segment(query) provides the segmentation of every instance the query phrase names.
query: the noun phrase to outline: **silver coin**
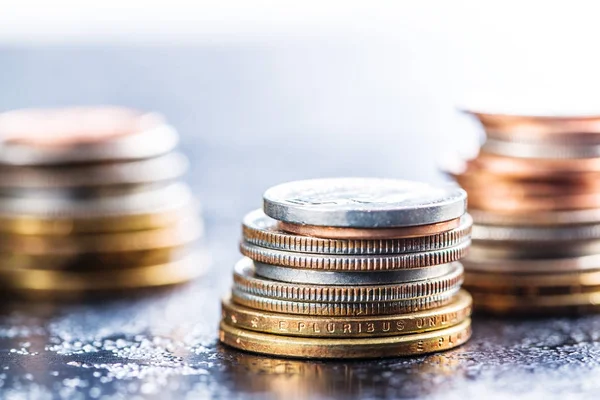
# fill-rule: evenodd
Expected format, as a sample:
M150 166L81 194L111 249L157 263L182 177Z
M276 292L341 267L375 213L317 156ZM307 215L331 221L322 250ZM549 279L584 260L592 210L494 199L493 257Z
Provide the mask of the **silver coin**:
M505 242L558 243L600 239L600 224L577 225L569 226L562 226L553 228L547 227L519 227L497 226L487 226L475 224L472 230L472 238L475 243L478 241L501 242Z
M247 214L243 221L243 240L251 244L276 250L306 253L360 255L394 254L418 252L442 249L457 245L468 239L472 225L472 218L467 214L462 216L459 228L438 234L421 237L381 240L347 240L318 238L291 234L282 230L278 229L278 221L266 216L263 211L259 209Z
M533 243L531 242L512 242L508 244L504 243L500 244L491 242L476 242L469 247L469 259L477 258L482 259L488 258L493 259L525 260L532 259L549 259L575 257L596 254L600 253L600 240L584 240L573 242L563 242L558 245L549 246L542 242Z
M324 271L296 268L285 267L255 262L254 268L257 275L280 282L285 282L295 284L338 285L351 285L355 286L366 285L384 285L394 283L402 283L429 280L452 275L457 271L462 269L459 263L455 263L443 264L424 268L396 271L374 272L356 272Z
M463 262L466 271L477 271L504 274L533 274L546 273L550 274L555 273L572 273L595 270L600 270L600 254L589 255L580 257L549 259L533 259L529 260L517 259L500 259L488 258L481 254L473 256L469 255Z
M275 250L261 247L242 241L240 247L242 254L256 261L268 264L296 268L337 271L388 271L408 269L414 269L449 263L457 261L466 255L471 240L467 240L453 247L434 251L415 253L384 255L330 255L303 253L297 253Z
M459 289L453 289L436 295L394 301L353 303L335 302L301 302L289 300L276 299L254 295L232 289L232 300L236 303L248 307L261 310L289 314L318 315L329 316L353 316L384 315L415 312L443 306L450 303L453 297L457 294Z
M188 186L181 183L175 183L156 190L130 194L121 196L116 196L88 199L54 198L0 198L0 216L29 216L33 218L90 218L121 215L133 215L155 213L191 206L195 201Z
M50 165L107 161L141 159L155 157L170 152L177 146L179 138L177 133L171 126L165 124L134 134L112 139L108 141L85 144L80 144L75 147L59 147L61 146L39 148L18 143L4 142L0 141L0 164L23 166Z
M290 182L270 188L264 193L264 210L267 215L275 219L289 223L333 227L366 228L385 228L414 226L432 224L459 218L465 213L467 193L455 185L436 187L423 183L390 179L362 178L332 178Z
M158 190L173 183L168 182L157 182L109 186L83 187L52 189L24 188L4 188L0 187L0 198L30 198L68 200L66 199L80 200L116 196L125 196L142 192Z
M515 226L532 226L547 227L559 225L600 224L600 209L591 209L555 211L536 211L535 213L505 214L473 209L469 209L469 213L473 218L475 224L488 225Z
M539 159L569 159L592 158L600 157L600 140L594 145L555 144L533 144L513 142L493 139L488 138L482 147L482 150L488 153L511 157Z
M182 176L188 168L188 159L180 153L170 153L154 158L114 163L79 165L67 168L63 167L0 167L0 188L22 188L55 189L140 184L174 180Z

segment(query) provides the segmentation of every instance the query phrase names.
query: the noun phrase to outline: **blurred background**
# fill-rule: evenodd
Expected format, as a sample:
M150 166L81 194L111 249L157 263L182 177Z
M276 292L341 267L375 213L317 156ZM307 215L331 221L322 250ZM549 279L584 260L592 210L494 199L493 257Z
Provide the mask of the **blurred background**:
M596 18L599 5L593 2L443 1L318 1L291 2L271 1L127 1L107 0L99 2L4 0L0 17L0 109L81 104L117 104L163 112L183 137L183 150L193 159L193 169L189 177L204 204L206 217L238 222L244 212L259 205L263 189L281 181L319 176L370 175L439 180L436 163L449 154L469 152L480 136L480 127L456 109L460 105L506 110L531 110L536 113L598 111L600 57L595 47L600 31Z

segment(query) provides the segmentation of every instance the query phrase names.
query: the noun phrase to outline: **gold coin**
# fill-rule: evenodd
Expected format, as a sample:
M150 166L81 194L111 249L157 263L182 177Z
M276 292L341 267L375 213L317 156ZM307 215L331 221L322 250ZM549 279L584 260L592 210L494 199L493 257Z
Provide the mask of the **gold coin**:
M453 298L451 303L440 308L408 314L399 314L386 316L366 317L318 317L307 315L296 315L266 312L245 307L234 303L229 299L223 299L222 304L222 320L233 327L266 333L290 336L344 338L388 336L416 333L442 329L457 324L470 317L472 300L468 292L462 290Z
M19 291L28 291L34 294L54 294L78 292L92 292L126 290L175 285L191 280L201 275L206 270L206 264L201 254L194 254L178 261L162 264L117 270L103 271L57 271L28 269L16 270L0 270L0 286L4 289Z
M249 294L234 289L232 291L232 300L236 303L251 308L266 311L288 314L327 316L352 316L385 315L403 313L411 313L448 305L459 290L455 289L429 296L390 301L354 303L332 302L309 302L277 299Z
M593 313L600 311L600 291L590 293L586 293L553 295L535 296L527 297L515 295L483 293L472 292L474 306L476 311L483 311L498 314L570 314Z
M241 350L270 355L302 358L331 359L376 358L410 356L448 350L461 345L471 337L471 322L469 318L457 325L439 330L422 333L374 338L363 338L343 339L294 337L254 332L233 327L224 322L220 324L219 338L222 343Z
M544 273L545 272L531 273L497 273L475 272L468 269L465 273L464 285L487 289L519 287L573 287L600 286L600 270L580 272Z
M141 250L128 252L112 253L95 253L63 255L62 254L36 255L17 253L0 253L0 270L28 269L49 270L103 270L133 268L158 264L162 264L181 259L192 251L190 246L177 246L177 247Z
M199 221L195 219L187 219L172 226L151 230L98 234L62 236L54 235L26 235L0 234L0 252L7 252L41 256L48 255L71 255L97 253L117 253L141 251L150 249L169 248L176 247L191 243L201 236L201 226Z

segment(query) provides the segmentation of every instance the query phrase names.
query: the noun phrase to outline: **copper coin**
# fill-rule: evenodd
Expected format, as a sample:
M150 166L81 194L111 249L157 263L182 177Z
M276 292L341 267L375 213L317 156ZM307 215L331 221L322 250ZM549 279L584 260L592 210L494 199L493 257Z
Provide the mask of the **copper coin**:
M279 229L299 235L332 239L385 239L404 238L428 236L446 232L456 228L460 225L460 218L433 224L398 228L344 228L294 224L283 222L278 222Z

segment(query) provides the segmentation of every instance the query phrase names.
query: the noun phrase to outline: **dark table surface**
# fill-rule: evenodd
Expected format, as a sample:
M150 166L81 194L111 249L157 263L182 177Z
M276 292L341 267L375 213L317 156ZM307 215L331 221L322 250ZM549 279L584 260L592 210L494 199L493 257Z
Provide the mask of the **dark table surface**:
M390 97L401 85L393 85L382 95L369 97L371 84L365 80L358 82L359 91L345 90L352 78L366 71L351 62L361 58L355 49L256 47L232 46L215 47L1 49L0 54L0 109L50 105L115 103L163 111L182 134L182 149L194 162L187 179L203 205L206 236L203 243L212 261L209 275L190 285L143 297L111 299L91 304L6 302L0 317L0 399L104 398L109 399L154 398L286 398L461 398L506 398L510 395L530 399L598 397L600 386L600 317L506 320L475 316L473 339L466 345L453 351L416 358L350 362L307 362L250 355L218 345L219 300L228 290L233 263L238 259L239 222L244 213L260 206L260 196L267 186L286 180L321 176L368 175L437 180L434 149L444 149L449 133L435 134L436 122L451 115L438 100L420 100L410 96ZM423 74L402 63L397 72L405 93L422 93ZM305 60L326 59L322 69Z

